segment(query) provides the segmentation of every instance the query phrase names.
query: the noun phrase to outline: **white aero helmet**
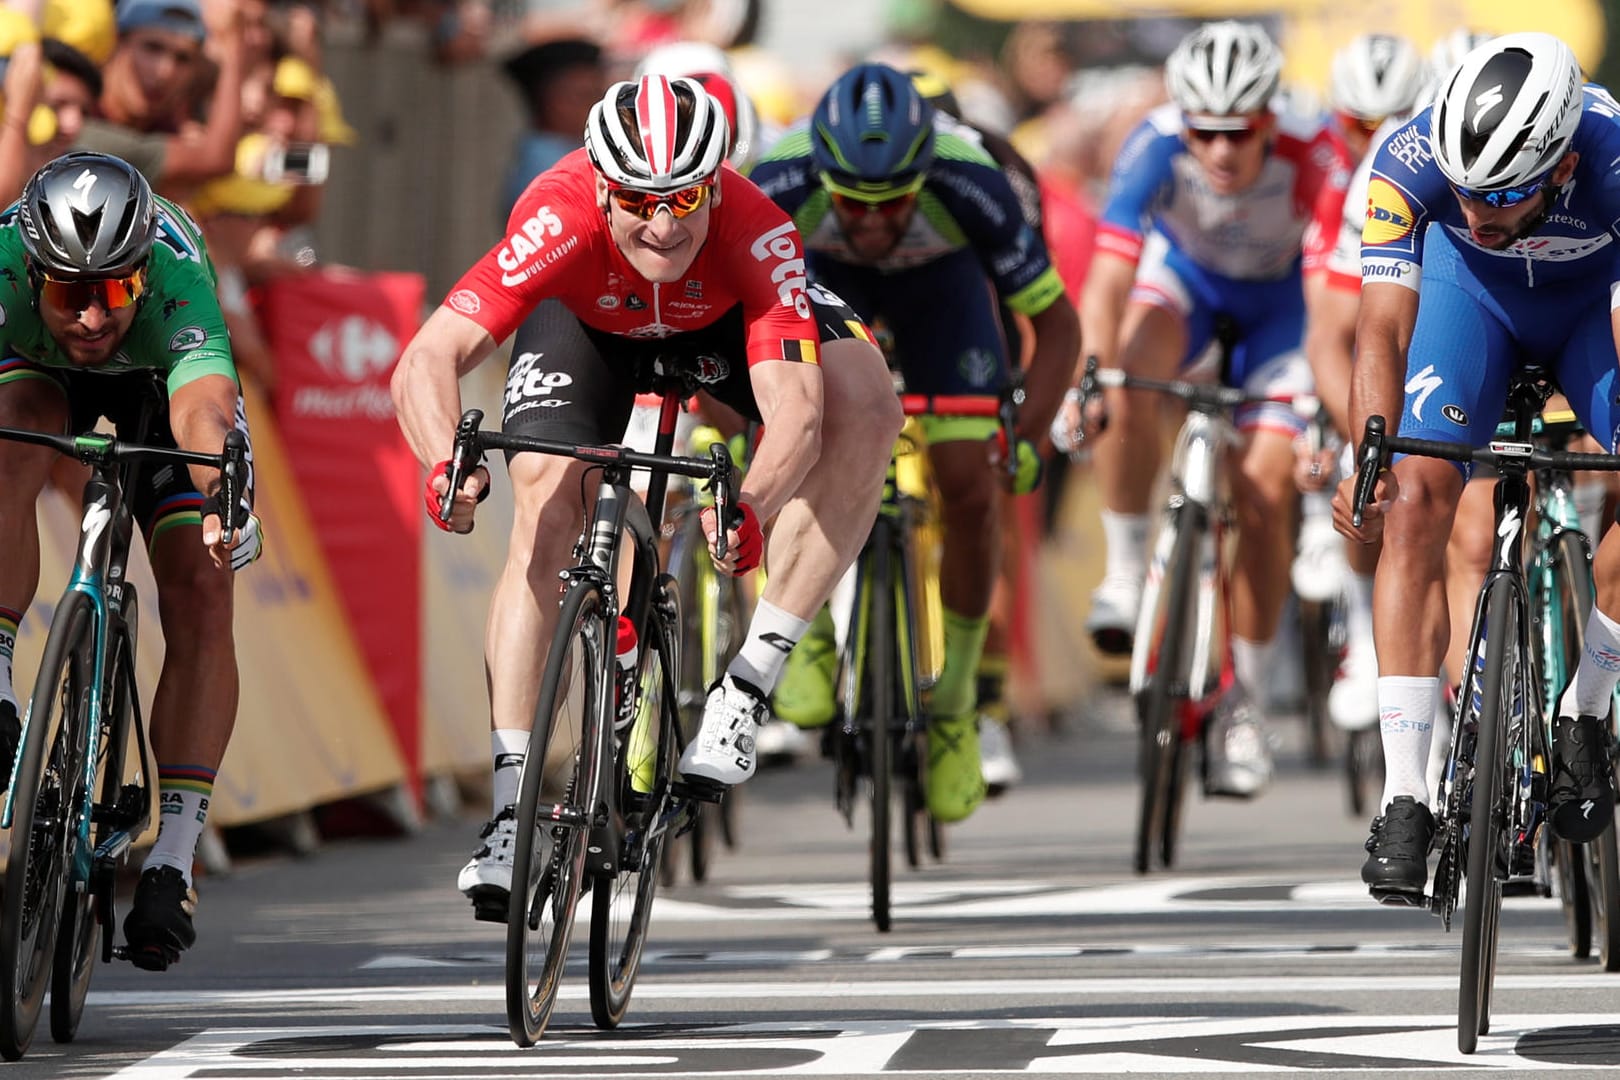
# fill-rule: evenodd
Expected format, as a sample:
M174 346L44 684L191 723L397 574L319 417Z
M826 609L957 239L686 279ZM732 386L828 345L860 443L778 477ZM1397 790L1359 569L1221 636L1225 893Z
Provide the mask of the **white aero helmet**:
M654 192L669 192L703 182L715 175L726 154L730 140L726 118L719 103L691 78L648 75L635 82L616 82L590 112L585 131L585 145L592 164L611 184Z
M1429 61L1433 77L1437 82L1443 80L1461 63L1465 56L1476 48L1493 39L1496 35L1463 27L1452 30L1437 40L1430 51Z
M741 168L750 163L758 153L758 119L753 103L742 87L725 52L712 44L695 41L676 41L655 47L644 56L636 70L637 77L652 74L688 77L697 82L720 103L729 123L732 137L727 156L734 166Z
M1357 36L1335 54L1332 61L1329 96L1334 108L1361 119L1378 120L1410 112L1429 79L1429 71L1419 50L1406 38L1392 34L1370 33Z
M1581 120L1584 77L1572 50L1561 40L1546 33L1524 32L1497 37L1472 51L1442 82L1435 100L1430 138L1437 165L1454 186L1487 193L1517 187L1547 174L1565 153Z
M1254 113L1267 107L1277 87L1282 63L1281 54L1264 30L1258 26L1229 20L1204 24L1181 41L1165 62L1166 85L1171 99L1187 114L1220 116Z

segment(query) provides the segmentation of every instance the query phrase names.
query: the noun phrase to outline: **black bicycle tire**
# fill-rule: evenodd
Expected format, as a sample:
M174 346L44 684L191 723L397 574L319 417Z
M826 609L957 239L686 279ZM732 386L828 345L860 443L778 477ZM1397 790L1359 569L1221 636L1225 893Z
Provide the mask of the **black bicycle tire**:
M62 924L58 932L50 999L50 1025L54 1042L71 1043L77 1032L97 958L101 920L96 906L106 901L88 887L83 894L64 903ZM99 804L107 808L117 804L121 790L126 753L134 722L137 687L134 664L137 599L134 584L125 583L122 604L123 615L110 631L112 644L111 671L102 730L105 748L98 763ZM99 845L111 829L105 824L92 828L92 845Z
M1553 858L1557 867L1557 880L1571 959L1584 960L1590 957L1593 938L1591 904L1585 858L1579 846L1559 839L1553 839Z
M553 835L561 837L546 856L547 868L534 874L535 838L542 825L537 818L560 681L576 638L583 644L585 680L578 747L571 781L564 787L573 806L592 809L597 805L602 734L608 703L602 699L611 661L601 588L591 581L576 581L567 590L543 677L527 754L532 766L523 768L517 805L512 892L509 901L506 952L506 1000L509 1032L517 1046L530 1047L542 1036L555 1003L580 895L584 887L588 828L556 826ZM555 916L538 981L532 991L529 985L528 936L531 910L540 903L553 908ZM563 882L562 899L554 904L558 881ZM536 894L530 898L529 880L537 880ZM552 876L551 884L541 891L544 876Z
M1201 531L1197 515L1190 512L1195 504L1185 504L1171 511L1163 528L1175 530L1171 554L1164 573L1165 600L1155 667L1138 699L1139 725L1138 775L1141 786L1135 850L1135 871L1141 875L1150 869L1155 851L1162 856L1165 850L1163 836L1177 748L1181 740L1181 704L1185 699L1175 693L1185 640L1186 610L1191 598L1196 566L1193 556ZM1142 647L1153 647L1154 643L1142 643Z
M1314 769L1325 769L1332 761L1333 726L1329 713L1328 702L1338 664L1337 658L1331 655L1331 634L1333 618L1332 600L1322 601L1298 602L1305 700L1304 717L1307 729L1307 762Z
M54 756L68 729L68 718L59 711L61 689L77 650L84 649L86 635L94 635L92 603L85 593L70 591L65 595L52 621L29 705L27 738L20 747L7 868L0 897L0 1040L0 1056L9 1061L20 1060L31 1044L53 965L66 883L65 836L49 837L42 875L35 875L34 850L38 838L35 822L46 782L47 742ZM48 877L45 889L34 897L32 923L25 916L30 897L29 885L37 876ZM66 829L67 813L56 813L56 832ZM55 769L73 776L72 767L64 770L59 759ZM25 950L31 970L21 971ZM58 800L65 800L72 792L57 791Z
M1383 787L1379 776L1382 757L1381 739L1377 728L1364 728L1346 733L1345 765L1350 813L1357 818L1364 818L1369 808L1369 803Z
M624 864L621 836L621 865L616 876L594 875L589 950L590 997L593 1020L602 1029L618 1028L628 1010L648 933L659 880L658 873L667 832L659 832L643 846L641 867L631 871ZM656 736L653 793L664 793L653 799L652 816L656 819L668 801L668 791L676 773L674 726L679 723L679 709L674 690L678 676L679 643L671 637L671 630L679 625L678 618L668 625L655 613L642 642L647 664L657 663L663 677L654 683L660 713L652 723ZM628 891L631 895L629 916L624 920L622 941L615 932L614 902ZM672 577L660 582L669 593L667 603L678 604ZM614 764L614 783L626 765ZM644 672L642 687L650 684Z
M864 683L868 716L866 725L870 807L869 872L871 888L871 914L879 932L889 932L892 924L892 886L893 726L896 688L894 664L896 643L894 598L896 590L892 528L881 519L874 526L865 592L867 626Z
M1478 1036L1488 1034L1496 939L1496 927L1501 901L1501 884L1497 877L1497 857L1503 829L1499 805L1502 799L1499 739L1505 735L1504 696L1508 651L1518 643L1518 595L1510 578L1500 577L1490 582L1483 600L1486 605L1484 666L1481 677L1481 704L1475 748L1467 850L1467 904L1465 908L1459 991L1458 1048L1465 1055L1476 1051ZM1478 655L1477 641L1468 655Z

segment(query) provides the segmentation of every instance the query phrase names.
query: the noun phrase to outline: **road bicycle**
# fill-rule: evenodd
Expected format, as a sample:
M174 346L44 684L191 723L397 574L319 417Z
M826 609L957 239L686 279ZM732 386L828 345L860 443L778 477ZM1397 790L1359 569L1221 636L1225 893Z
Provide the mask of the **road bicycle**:
M924 645L919 636L938 616L927 608L936 592L928 587L920 536L934 512L927 497L926 473L913 470L912 483L901 478L902 469L926 459L920 430L914 427L900 437L892 454L878 515L854 566L854 591L839 666L838 713L826 732L825 751L834 763L836 805L851 828L863 794L870 809L869 870L872 916L877 929L886 932L892 927L892 847L894 804L898 793L903 844L908 867L920 868L924 852L937 861L945 857L944 827L927 810L926 792L928 717L921 702L931 674L923 666ZM1011 447L1017 400L1012 393L1003 396L900 394L906 416L996 418L1004 446ZM1010 453L1003 455L1003 470L1017 466Z
M1174 865L1181 824L1181 811L1190 747L1201 742L1206 719L1233 681L1229 646L1218 627L1229 623L1226 539L1234 519L1227 482L1226 453L1241 441L1230 415L1237 407L1250 402L1287 399L1262 398L1226 385L1146 378L1098 366L1097 357L1088 357L1078 392L1084 404L1105 387L1153 391L1184 401L1188 411L1176 438L1169 477L1171 488L1150 560L1132 651L1129 686L1139 713L1139 770L1141 789L1133 861L1137 873ZM1229 339L1224 331L1217 338L1229 356Z
M719 800L724 791L677 776L676 763L684 746L678 699L681 633L678 584L661 566L659 540L668 476L679 475L708 482L720 522L736 527L732 461L725 447L716 445L705 458L670 455L679 403L693 390L659 362L662 403L654 453L643 453L612 445L587 445L481 430L482 411L466 411L458 424L440 518L450 520L450 495L489 450L542 453L587 462L600 472L594 500L563 581L558 627L547 658L517 802L513 878L506 914L506 1003L510 1036L521 1047L538 1041L553 1011L580 896L588 887L592 892L589 962L592 1019L602 1028L616 1028L627 1012L649 927L664 843L690 821L695 802ZM616 634L621 613L635 625L638 643L635 718L622 738L615 735ZM644 504L629 487L633 468L651 472ZM622 537L632 564L628 587L621 596L618 573ZM723 559L726 545L724 527L717 545Z
M1545 466L1534 469L1534 532L1527 574L1534 661L1543 690L1542 713L1547 722L1557 715L1558 697L1574 672L1584 646L1584 631L1594 600L1591 542L1583 530L1575 501L1573 476L1570 470ZM1620 857L1613 823L1598 837L1583 845L1552 838L1549 830L1542 830L1543 842L1538 845L1538 883L1556 881L1572 957L1589 958L1595 941L1603 971L1620 971ZM1582 430L1572 411L1544 412L1534 423L1532 434L1538 446L1561 452ZM1616 756L1611 733L1610 761ZM1544 735L1550 745L1551 730Z
M1533 421L1555 389L1546 370L1529 366L1516 373L1508 389L1508 414L1513 421L1514 438L1494 440L1484 448L1386 434L1383 416L1368 417L1359 455L1352 520L1358 527L1381 472L1396 453L1495 466L1500 478L1494 494L1495 524L1492 560L1476 606L1464 685L1458 698L1450 755L1437 801L1435 847L1439 852L1430 896L1422 899L1448 930L1466 881L1458 1018L1458 1050L1472 1054L1481 1035L1488 1034L1503 890L1510 878L1534 875L1536 835L1546 818L1549 748L1537 654L1531 645L1531 607L1524 558L1525 527L1532 503L1528 477L1539 469L1620 471L1620 456L1546 451L1530 441ZM1402 893L1378 897L1390 903L1411 903Z
M670 512L674 532L668 562L680 584L680 608L682 615L682 663L678 693L683 730L688 741L697 734L708 690L718 681L745 638L753 605L743 580L721 572L714 566L699 518L709 500L696 492ZM685 837L689 868L693 882L706 881L716 838L729 850L737 846L738 791L734 789L719 803L701 803ZM702 454L723 441L712 428L700 428L693 432L692 450ZM673 886L679 844L665 848L663 884ZM743 463L733 454L734 464L741 469Z
M220 505L240 508L248 477L247 445L241 431L232 431L219 455L143 445L151 415L163 403L154 391L131 442L95 432L72 436L3 428L0 439L48 447L92 468L84 490L81 538L71 578L55 610L26 712L0 825L10 829L10 845L0 905L0 1056L15 1061L28 1051L49 986L51 1035L58 1043L71 1041L77 1032L98 951L103 962L126 958L125 946L115 946L115 872L149 824L157 770L143 720L134 672L140 602L126 572L134 524L127 496L143 464L210 466L221 470ZM232 524L246 525L243 510Z

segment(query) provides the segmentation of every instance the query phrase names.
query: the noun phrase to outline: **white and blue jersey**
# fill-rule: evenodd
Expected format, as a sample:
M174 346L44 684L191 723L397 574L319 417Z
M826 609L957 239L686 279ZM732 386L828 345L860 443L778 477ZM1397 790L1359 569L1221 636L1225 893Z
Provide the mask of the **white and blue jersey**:
M1125 141L1114 168L1109 197L1098 227L1096 249L1138 264L1131 302L1156 305L1181 316L1188 330L1188 347L1182 366L1190 365L1209 347L1219 315L1232 319L1239 335L1227 381L1257 394L1292 395L1310 390L1309 370L1300 351L1304 328L1302 274L1323 269L1335 238L1350 170L1349 154L1338 135L1320 119L1280 115L1259 179L1242 191L1225 195L1213 191L1184 140L1181 112L1172 104L1154 110ZM1241 426L1298 430L1298 421L1287 407L1255 410L1239 418Z
M1516 368L1534 362L1552 371L1586 429L1613 450L1620 410L1615 403L1617 361L1609 314L1620 270L1620 106L1604 88L1588 85L1583 114L1570 148L1580 159L1536 230L1500 251L1475 242L1456 196L1434 159L1429 141L1430 110L1426 110L1385 138L1372 164L1361 250L1362 283L1390 283L1422 293L1408 355L1402 435L1479 446L1490 439L1503 412L1509 377Z

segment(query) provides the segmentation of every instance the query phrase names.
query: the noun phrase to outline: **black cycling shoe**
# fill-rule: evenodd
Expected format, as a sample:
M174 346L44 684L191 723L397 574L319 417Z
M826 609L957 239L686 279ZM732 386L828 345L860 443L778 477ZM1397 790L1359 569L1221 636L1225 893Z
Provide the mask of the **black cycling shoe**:
M1606 719L1584 715L1574 718L1559 716L1555 718L1548 820L1558 838L1573 843L1584 843L1597 838L1614 819L1615 796L1606 733Z
M157 866L142 872L124 927L130 961L143 970L162 971L178 960L181 952L195 943L196 935L192 919L197 901L196 891L189 887L180 871L170 866Z
M1426 861L1435 830L1434 819L1429 809L1410 796L1397 796L1390 803L1382 816L1374 819L1365 847L1369 854L1361 869L1361 876L1373 897L1386 902L1420 902L1428 879Z
M0 791L4 790L9 784L17 753L20 747L21 727L16 703L0 699Z

